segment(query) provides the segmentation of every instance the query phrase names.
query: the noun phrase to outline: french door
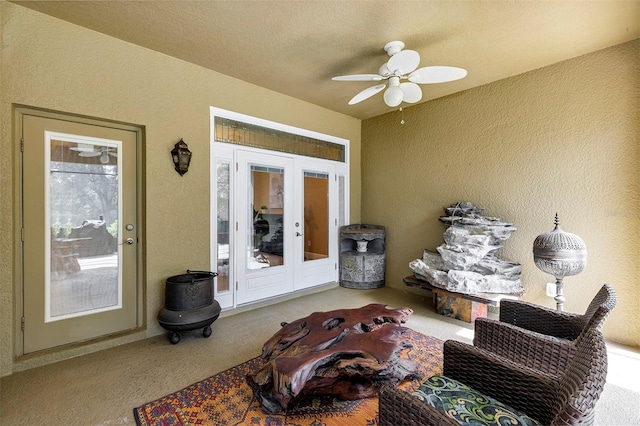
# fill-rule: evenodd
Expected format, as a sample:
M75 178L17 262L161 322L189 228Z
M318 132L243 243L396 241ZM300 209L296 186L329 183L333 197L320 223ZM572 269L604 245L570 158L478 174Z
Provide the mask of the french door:
M137 159L138 131L113 126L89 124L27 112L21 115L23 150L22 172L23 261L23 353L28 353L103 336L138 327L138 285L137 262L138 229L137 208Z
M237 303L241 304L293 291L293 267L292 234L301 232L293 230L293 161L288 158L274 155L258 154L237 150L237 178L238 188L247 189L236 194L237 229L235 258L236 262Z
M300 217L301 237L295 239L294 252L295 256L294 269L295 276L294 289L299 290L330 282L337 281L338 231L338 207L339 203L337 178L337 174L333 165L327 162L304 158L300 158L295 162L294 175L294 202ZM298 222L294 222L294 227L298 228Z
M332 162L288 155L268 154L263 152L235 149L228 152L229 160L217 159L217 207L218 215L216 235L211 236L217 240L218 281L216 297L223 307L231 307L337 281L338 187L335 168ZM215 148L216 153L224 154L224 149Z

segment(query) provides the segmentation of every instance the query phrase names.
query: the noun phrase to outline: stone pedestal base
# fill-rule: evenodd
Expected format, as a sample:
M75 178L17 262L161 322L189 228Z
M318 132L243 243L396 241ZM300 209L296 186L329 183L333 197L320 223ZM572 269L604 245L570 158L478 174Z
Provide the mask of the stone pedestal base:
M478 317L487 317L487 305L482 303L464 299L458 295L443 290L435 289L433 290L434 298L434 303L438 314L471 323Z
M432 291L433 300L437 313L446 316L468 322L474 322L477 317L487 317L488 306L499 307L501 299L519 299L519 294L485 293L467 294L450 292L435 286L428 282L413 275L404 278L403 281L406 285Z

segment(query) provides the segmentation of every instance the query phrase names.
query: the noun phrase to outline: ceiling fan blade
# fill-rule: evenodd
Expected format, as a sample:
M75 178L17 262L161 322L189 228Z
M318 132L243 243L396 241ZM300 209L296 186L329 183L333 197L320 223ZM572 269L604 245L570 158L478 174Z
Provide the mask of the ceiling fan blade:
M118 154L115 152L108 152L108 154L114 157L117 157Z
M417 51L409 50L403 50L393 55L389 60L387 64L388 69L392 72L398 75L403 75L413 71L417 68L420 62L420 56Z
M99 151L88 152L86 151L82 151L78 153L78 156L83 157L96 157L101 155L101 152Z
M422 98L422 91L420 87L415 83L410 82L406 82L399 85L399 86L403 93L403 101L409 103L414 103L419 102Z
M73 151L80 152L95 152L94 145L78 143L76 147L70 147L69 149Z
M353 105L367 99L383 90L386 87L384 83L379 85L373 86L363 90L357 94L349 101L348 105Z
M339 81L379 81L383 79L383 77L377 74L356 74L354 75L350 75L333 77L332 80Z
M464 78L467 74L466 69L448 66L429 66L427 67L419 68L410 74L408 78L411 82L423 84L434 83L440 83L452 81Z

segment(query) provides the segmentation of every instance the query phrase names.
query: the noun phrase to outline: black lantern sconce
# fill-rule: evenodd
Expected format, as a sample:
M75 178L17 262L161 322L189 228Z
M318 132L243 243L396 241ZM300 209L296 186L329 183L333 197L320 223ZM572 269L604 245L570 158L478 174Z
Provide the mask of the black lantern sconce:
M175 144L175 145L171 152L173 162L175 166L175 169L182 177L188 170L192 153L188 148L187 144L181 138L179 142Z

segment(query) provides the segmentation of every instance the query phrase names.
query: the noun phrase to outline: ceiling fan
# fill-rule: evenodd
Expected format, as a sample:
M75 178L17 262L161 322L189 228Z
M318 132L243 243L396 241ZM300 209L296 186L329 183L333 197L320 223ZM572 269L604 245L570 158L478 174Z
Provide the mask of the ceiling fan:
M103 164L109 164L109 155L117 157L116 148L109 147L105 146L97 147L93 145L87 144L78 144L77 147L71 147L70 150L77 151L79 157L100 157L100 162Z
M412 103L419 102L422 98L422 91L418 84L428 84L448 82L464 78L467 74L466 69L448 66L428 66L417 69L420 62L420 55L414 50L402 50L406 45L401 41L391 41L384 46L384 50L390 57L389 61L381 66L377 74L358 74L333 77L332 80L341 81L385 81L389 84L382 83L365 89L357 94L349 101L349 105L353 105L369 98L387 88L383 95L385 104L391 107L396 107L403 102ZM401 80L408 80L408 82L401 82Z

